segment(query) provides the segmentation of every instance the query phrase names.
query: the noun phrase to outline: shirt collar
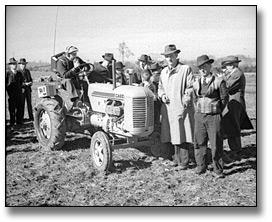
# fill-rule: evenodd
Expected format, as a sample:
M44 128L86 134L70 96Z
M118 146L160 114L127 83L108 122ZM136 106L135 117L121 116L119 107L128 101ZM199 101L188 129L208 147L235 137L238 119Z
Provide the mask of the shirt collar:
M205 78L206 82L207 85L211 80L212 78L212 74L208 77L204 77L202 76L201 79L202 84L203 84L204 78Z

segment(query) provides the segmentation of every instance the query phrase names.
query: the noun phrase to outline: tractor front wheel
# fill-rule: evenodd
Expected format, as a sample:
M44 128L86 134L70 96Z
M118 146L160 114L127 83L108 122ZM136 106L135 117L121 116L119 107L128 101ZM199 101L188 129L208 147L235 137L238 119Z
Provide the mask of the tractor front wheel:
M90 148L92 159L93 165L97 170L102 171L108 171L110 167L112 160L112 152L111 147L107 134L101 131L98 131L92 136Z

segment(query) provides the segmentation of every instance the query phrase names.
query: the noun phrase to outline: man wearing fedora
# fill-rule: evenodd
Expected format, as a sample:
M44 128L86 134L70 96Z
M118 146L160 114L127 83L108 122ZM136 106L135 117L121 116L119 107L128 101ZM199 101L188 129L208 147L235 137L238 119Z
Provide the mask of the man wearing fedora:
M110 81L112 78L112 64L113 60L114 62L116 61L113 54L111 53L105 53L105 55L102 55L103 61L94 64L94 71L99 74L100 74L102 78L98 81L101 82L112 82Z
M117 61L119 62L116 62L115 66L116 72L116 80L117 86L123 85L127 85L128 83L124 73L124 67L125 67L121 61Z
M61 82L65 89L67 90L70 101L67 101L68 109L68 111L70 111L74 108L72 107L81 106L82 102L79 97L80 97L80 90L86 91L89 90L85 88L86 84L82 84L80 80L79 81L77 73L78 74L80 70L80 67L75 67L73 61L77 56L78 48L77 48L73 46L68 46L66 49L64 54L58 59L57 64L57 68L58 74L61 79ZM84 69L88 70L90 68L87 64L85 68L84 66Z
M158 93L158 89L159 81L162 69L160 65L157 62L150 65L150 70L152 74L151 79L151 80L155 87L155 94L157 97ZM161 101L158 99L154 101L154 113L155 127L160 128L160 124L161 106Z
M241 144L241 129L254 129L247 115L246 111L246 107L244 94L245 94L246 79L244 74L238 66L239 62L242 62L235 56L229 56L223 59L222 64L226 69L227 74L226 78L227 86L229 94L229 101L223 112L223 122L224 132L226 133L230 149L234 152L234 156L233 160L240 160L241 158L242 145Z
M32 103L31 96L32 89L31 88L33 82L30 71L27 68L26 70L26 65L27 63L25 58L21 58L18 63L19 65L19 69L22 74L23 78L22 89L23 87L23 104L22 102L23 109L22 114L24 118L24 116L25 100L27 103L27 107L29 119L29 121L33 121L34 120L33 117Z
M162 102L163 102L161 110L162 119L161 120L161 142L166 143L171 142L175 149L175 153L173 157L174 163L179 165L182 170L188 169L189 163L189 148L192 142L193 144L194 126L194 107L192 104L192 100L187 100L185 95L192 95L193 75L190 67L179 62L178 55L180 52L173 43L165 47L165 51L161 54L165 56L168 66L163 69L161 73L158 91L158 95Z
M143 54L142 54L139 59L138 57L139 65L135 65L137 66L133 69L133 78L132 82L136 84L140 84L142 82L141 75L141 74L144 69L149 69L149 67L152 61L151 57L145 54Z
M198 80L194 82L193 87L194 91L193 95L195 107L195 132L194 136L195 142L195 158L197 166L196 173L199 174L205 173L206 169L207 162L206 158L207 154L207 145L208 139L210 142L212 154L213 168L214 175L219 177L223 175L223 137L221 117L223 109L224 109L228 101L228 94L227 90L226 83L222 78L212 74L211 70L212 64L214 60L209 58L206 54L201 56L197 57L197 65L199 69L201 76Z
M7 71L6 76L6 88L8 95L8 107L10 115L10 126L13 126L16 121L17 126L22 124L23 116L22 95L22 87L23 79L22 74L20 71L16 70L17 66L17 62L14 58L10 58L9 62L8 64L10 69Z

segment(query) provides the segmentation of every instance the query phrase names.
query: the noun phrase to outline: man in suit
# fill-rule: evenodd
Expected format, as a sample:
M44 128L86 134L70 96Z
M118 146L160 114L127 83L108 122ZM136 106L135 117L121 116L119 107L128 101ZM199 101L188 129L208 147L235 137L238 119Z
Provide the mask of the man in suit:
M29 121L33 121L34 120L33 117L32 103L31 96L32 89L31 88L33 82L30 71L27 68L26 70L26 65L27 63L25 58L21 58L18 63L19 65L19 69L22 74L23 80L22 86L23 90L23 99L22 108L23 108L22 115L23 115L22 119L24 116L25 100L27 103L27 107L29 119Z
M112 78L112 64L113 60L114 62L116 61L113 54L111 53L104 53L106 54L101 57L103 57L103 61L94 64L94 70L95 72L100 74L102 78L102 79L97 82L110 82L110 81Z
M150 65L152 61L151 57L145 54L142 54L138 59L139 63L140 64L136 66L133 71L133 78L132 82L136 84L140 84L142 82L141 75L142 71L146 69L149 69L150 67Z
M8 95L8 107L10 115L10 126L13 126L16 121L17 126L22 124L23 113L22 98L22 87L23 79L22 74L20 71L16 70L17 66L17 62L14 58L10 58L10 59L8 64L10 68L11 69L7 71L6 76L6 88Z
M245 94L246 79L244 74L238 66L239 62L241 62L238 57L232 56L227 56L222 62L222 67L225 67L227 72L226 79L229 96L229 101L222 114L223 116L223 124L224 130L228 140L229 147L234 153L234 160L241 160L241 152L242 148L241 141L241 129L245 128L250 129L254 129L247 115L246 111L246 107L244 94Z
M194 91L193 95L196 109L195 116L195 159L197 164L197 168L196 173L199 174L205 173L206 169L207 143L209 139L212 153L213 168L213 172L216 177L223 177L223 148L222 125L222 116L221 114L226 105L228 101L228 94L226 84L222 77L218 77L211 72L212 64L214 60L209 58L206 54L201 56L197 57L197 65L199 69L201 76L198 80L194 82L193 87Z

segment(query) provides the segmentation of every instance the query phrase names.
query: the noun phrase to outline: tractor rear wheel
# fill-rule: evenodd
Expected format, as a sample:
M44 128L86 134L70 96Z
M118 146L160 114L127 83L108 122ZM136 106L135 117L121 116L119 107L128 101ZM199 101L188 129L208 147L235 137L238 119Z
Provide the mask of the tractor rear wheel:
M38 140L42 146L48 150L56 150L61 149L64 143L66 131L65 116L63 113L62 108L60 104L56 99L50 98L44 98L35 106L34 121L34 126L36 135Z
M98 131L92 136L90 148L92 159L93 166L98 170L101 171L108 171L111 165L112 159L112 151L111 147L107 134L101 131Z

